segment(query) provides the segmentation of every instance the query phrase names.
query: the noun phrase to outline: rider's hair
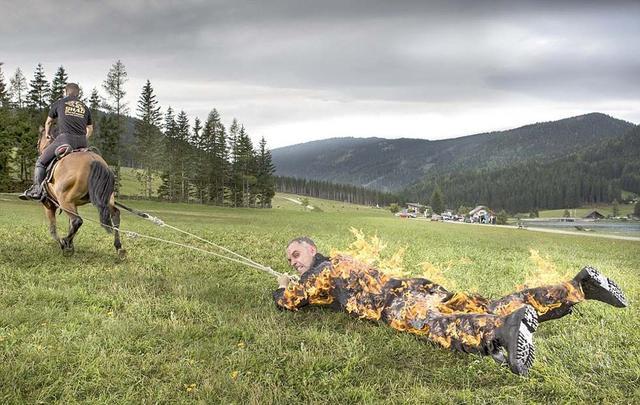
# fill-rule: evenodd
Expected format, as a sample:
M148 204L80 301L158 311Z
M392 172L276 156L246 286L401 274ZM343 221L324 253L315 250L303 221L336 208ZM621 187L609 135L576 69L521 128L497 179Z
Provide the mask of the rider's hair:
M306 236L302 236L292 239L287 245L288 248L292 243L296 242L299 243L305 243L316 248L317 250L317 247L314 241L308 237Z
M68 96L79 96L80 90L79 85L75 83L69 83L65 85L65 90Z

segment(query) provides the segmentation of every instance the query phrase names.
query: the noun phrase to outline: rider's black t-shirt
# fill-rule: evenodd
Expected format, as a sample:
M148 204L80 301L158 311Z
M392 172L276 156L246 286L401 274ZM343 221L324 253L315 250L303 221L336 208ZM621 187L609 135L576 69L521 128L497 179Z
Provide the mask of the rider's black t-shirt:
M48 116L57 120L57 125L59 130L59 134L86 135L86 125L92 125L91 111L83 102L79 101L77 97L69 96L58 100L52 105Z

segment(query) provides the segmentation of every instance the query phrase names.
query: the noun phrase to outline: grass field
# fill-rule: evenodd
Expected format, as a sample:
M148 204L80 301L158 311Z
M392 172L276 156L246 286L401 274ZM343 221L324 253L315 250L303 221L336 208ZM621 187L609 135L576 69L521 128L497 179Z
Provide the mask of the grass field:
M606 217L613 214L613 205L607 204L603 205L586 206L579 208L569 210L571 215L576 218L582 218L588 214L595 210L602 214ZM557 209L555 210L550 210L540 211L539 214L540 218L563 218L565 209ZM624 217L634 212L634 204L619 204L619 216ZM521 215L522 218L527 218L529 215Z
M594 301L579 305L571 316L541 325L536 335L537 357L529 378L521 378L498 366L489 358L454 353L388 327L315 307L295 313L277 311L270 296L276 280L257 270L157 242L125 237L123 242L129 253L127 260L118 262L110 235L87 221L76 238L76 256L65 258L48 235L43 212L37 204L19 202L14 195L0 194L0 403L72 402L125 403L181 402L238 403L469 403L639 403L640 395L640 243L529 232L512 229L402 220L383 210L312 200L322 211L307 210L279 195L274 200L274 210L240 209L133 201L129 205L151 212L171 224L189 230L281 271L285 270L283 247L290 238L306 233L316 239L322 251L346 247L353 239L350 226L380 237L387 243L387 255L406 247L404 266L413 274L429 273L450 289L476 291L493 298L511 292L516 285L560 280L590 263L624 287L631 305L623 311ZM124 213L122 228L186 242L186 238ZM80 213L95 220L95 209L87 205Z

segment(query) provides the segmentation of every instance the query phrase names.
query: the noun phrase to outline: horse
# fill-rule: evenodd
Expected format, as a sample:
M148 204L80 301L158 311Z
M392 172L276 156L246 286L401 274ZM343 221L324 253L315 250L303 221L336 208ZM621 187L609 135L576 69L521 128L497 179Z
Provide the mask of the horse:
M55 166L49 180L44 186L48 197L42 201L49 224L49 231L52 238L59 244L64 256L70 256L74 254L74 247L73 240L83 222L77 211L77 207L91 202L98 210L101 224L106 231L114 234L114 246L120 259L124 259L126 255L126 250L122 248L119 232L120 220L120 211L115 205L115 175L101 156L95 152L90 150L73 151L60 159ZM69 232L63 239L58 236L55 215L58 208L65 212L69 219ZM43 133L45 129L41 128L38 144L39 154L54 140Z

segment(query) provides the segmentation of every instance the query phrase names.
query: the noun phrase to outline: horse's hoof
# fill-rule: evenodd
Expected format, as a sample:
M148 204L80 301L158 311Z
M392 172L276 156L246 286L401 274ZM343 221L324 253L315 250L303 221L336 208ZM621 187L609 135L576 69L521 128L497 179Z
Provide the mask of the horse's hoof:
M118 257L120 260L124 260L125 259L127 255L127 251L126 250L121 248L122 249L118 249Z
M74 255L74 249L73 247L63 248L63 256L66 257L70 257Z

